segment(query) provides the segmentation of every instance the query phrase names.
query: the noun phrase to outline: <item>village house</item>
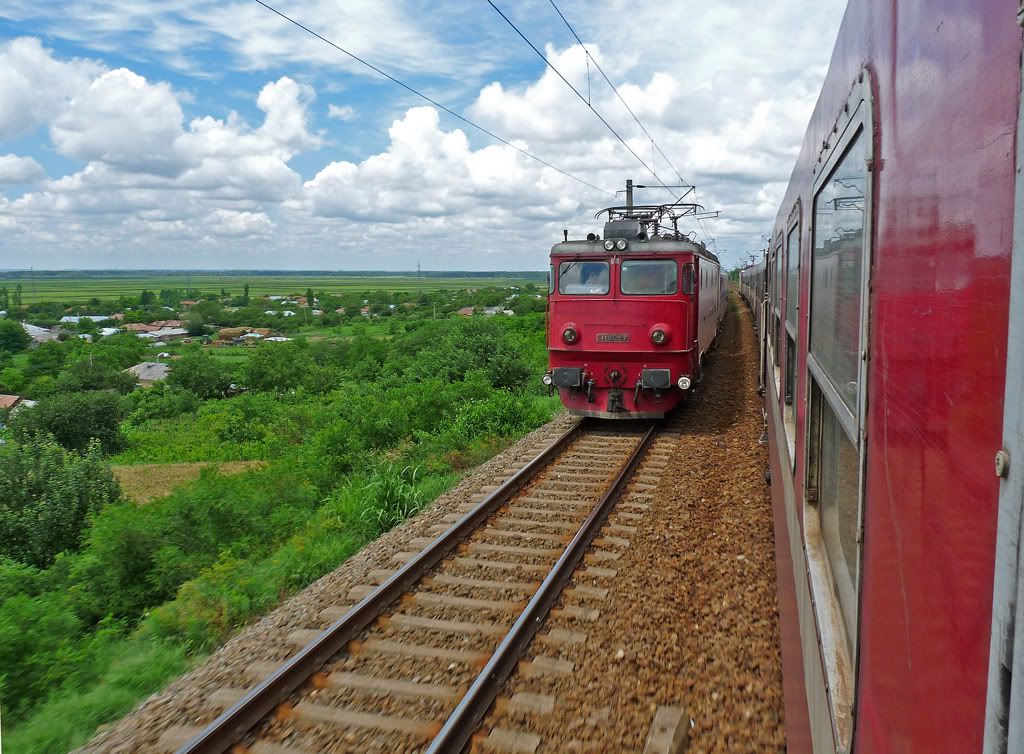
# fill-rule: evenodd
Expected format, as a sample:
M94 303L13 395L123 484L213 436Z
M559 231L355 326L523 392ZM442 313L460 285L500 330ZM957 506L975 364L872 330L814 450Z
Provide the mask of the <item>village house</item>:
M166 379L170 372L170 365L159 362L143 362L123 370L134 375L137 379L141 387L146 388L150 387L156 382L161 381Z
M58 335L54 331L26 323L22 323L22 327L31 338L33 347L37 346L43 343L58 340Z

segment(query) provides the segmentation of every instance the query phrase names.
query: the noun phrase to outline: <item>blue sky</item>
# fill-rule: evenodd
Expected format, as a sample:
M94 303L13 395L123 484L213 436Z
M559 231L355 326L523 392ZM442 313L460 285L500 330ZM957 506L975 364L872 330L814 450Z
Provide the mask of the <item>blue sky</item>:
M542 269L548 249L566 226L575 237L596 229L592 212L614 200L559 175L459 123L249 0L141 0L48 2L0 0L0 268L411 269L421 259L425 269ZM611 91L593 73L591 102L666 182L676 183L673 167L698 186L700 200L723 215L693 230L733 265L768 231L811 113L845 4L842 0L778 3L731 0L710 4L604 1L558 5L671 161L650 160L651 145ZM627 176L648 184L654 180L483 0L431 3L408 0L289 0L271 4L374 64L553 164L606 190L619 189ZM546 0L497 3L579 89L586 91L587 56ZM666 192L641 198L662 201Z

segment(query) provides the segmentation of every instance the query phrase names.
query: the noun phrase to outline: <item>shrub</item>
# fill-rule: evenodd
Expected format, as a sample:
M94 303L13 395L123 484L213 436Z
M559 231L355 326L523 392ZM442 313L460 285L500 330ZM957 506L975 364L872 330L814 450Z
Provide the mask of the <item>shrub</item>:
M203 399L223 397L234 380L227 366L206 352L197 349L190 351L174 362L167 380L169 386L183 388Z
M158 382L149 389L134 391L123 398L122 407L128 422L135 425L154 419L168 419L197 411L201 404L196 394L190 390L180 387L168 385L164 382Z
M120 402L116 394L108 391L91 391L80 393L54 395L40 401L37 405L20 409L11 416L9 424L16 436L23 440L37 434L51 434L64 448L81 450L87 447L92 439L98 440L102 447L108 452L120 446L122 441L119 427L122 417Z
M121 495L108 463L102 457L98 444L92 443L84 454L66 451L51 440L35 436L24 443L0 447L0 555L23 563L41 567L48 566L59 552L78 549L83 531L91 517Z

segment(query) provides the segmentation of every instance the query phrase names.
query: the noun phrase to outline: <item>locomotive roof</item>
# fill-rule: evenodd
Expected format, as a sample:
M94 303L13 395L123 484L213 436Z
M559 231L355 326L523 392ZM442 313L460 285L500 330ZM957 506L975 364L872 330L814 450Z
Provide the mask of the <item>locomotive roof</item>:
M719 264L718 257L706 249L703 245L684 238L675 238L668 236L657 236L653 238L641 240L636 239L629 241L629 247L624 251L609 251L604 248L602 240L595 237L593 241L585 240L574 240L557 243L551 247L551 255L602 254L615 254L627 256L634 254L681 253L692 253Z

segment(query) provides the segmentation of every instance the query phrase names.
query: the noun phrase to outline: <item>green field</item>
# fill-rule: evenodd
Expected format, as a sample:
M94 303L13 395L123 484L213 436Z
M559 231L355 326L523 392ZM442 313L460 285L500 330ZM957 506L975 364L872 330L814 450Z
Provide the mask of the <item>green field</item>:
M411 292L516 285L526 282L543 283L544 272L450 273L423 273L422 278L413 273L256 272L236 271L215 272L155 271L22 271L0 272L0 287L6 286L12 293L18 283L22 285L24 304L39 301L87 301L93 298L108 300L125 295L137 296L144 289L158 291L164 288L184 289L190 287L205 292L219 292L222 288L232 295L241 295L243 285L249 283L251 296L304 294L309 287L320 293L339 293L381 290Z

